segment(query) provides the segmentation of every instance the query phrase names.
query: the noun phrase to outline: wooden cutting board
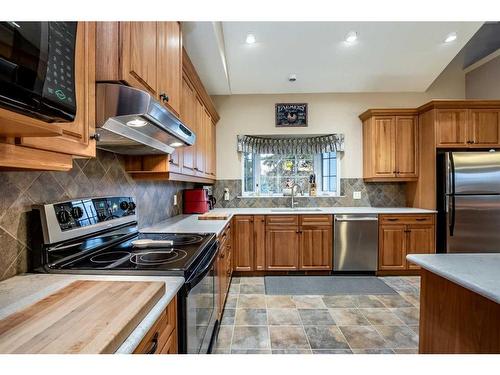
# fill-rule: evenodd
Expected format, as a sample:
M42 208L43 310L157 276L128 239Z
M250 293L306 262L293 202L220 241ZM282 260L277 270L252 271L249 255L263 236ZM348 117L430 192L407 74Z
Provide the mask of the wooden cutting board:
M230 215L228 213L224 212L208 212L198 216L198 220L226 220L228 219Z
M107 281L82 281L74 282L28 307L5 318L0 321L0 353L51 353L55 354L72 353L114 353L162 296L165 292L165 284L161 282Z

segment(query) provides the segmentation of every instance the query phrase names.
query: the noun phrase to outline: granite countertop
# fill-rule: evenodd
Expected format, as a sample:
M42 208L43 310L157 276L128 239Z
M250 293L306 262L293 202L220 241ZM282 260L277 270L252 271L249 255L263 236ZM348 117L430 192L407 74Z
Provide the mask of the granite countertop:
M262 215L317 214L422 214L435 213L436 211L427 209L390 207L385 208L367 207L320 207L318 211L276 211L276 208L217 208L209 212L225 212L229 214L228 220L198 220L198 215L178 215L149 227L142 228L141 231L146 232L194 233L213 233L220 234L233 215ZM317 208L310 208L313 210ZM284 208L278 208L280 210Z
M490 253L483 253L481 254L418 254L408 255L407 259L412 262L433 273L459 285L495 302L500 304L500 254Z
M154 324L184 283L184 277L147 276L83 275L67 274L22 274L0 282L0 320L11 314L31 305L71 283L76 280L132 281L161 281L165 282L165 293L150 311L118 349L115 353L132 353L137 346L149 330Z

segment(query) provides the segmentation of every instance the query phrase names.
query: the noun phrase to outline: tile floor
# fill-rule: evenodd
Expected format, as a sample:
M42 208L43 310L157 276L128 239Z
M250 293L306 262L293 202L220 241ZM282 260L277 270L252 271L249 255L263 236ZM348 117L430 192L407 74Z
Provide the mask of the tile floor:
M419 299L420 277L382 277L381 279L398 293L393 295L347 295L325 296L318 295L296 296L284 295L278 296L265 294L264 277L233 278L214 352L220 354L336 354L367 353L372 354L417 353L418 339Z

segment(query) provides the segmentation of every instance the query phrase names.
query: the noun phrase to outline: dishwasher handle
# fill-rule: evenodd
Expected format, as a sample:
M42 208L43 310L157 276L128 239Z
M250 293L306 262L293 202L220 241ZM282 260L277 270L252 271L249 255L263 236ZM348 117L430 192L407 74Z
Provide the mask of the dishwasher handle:
M337 218L336 216L335 221L338 222L344 222L363 221L378 221L378 218L376 217L357 217L341 218Z

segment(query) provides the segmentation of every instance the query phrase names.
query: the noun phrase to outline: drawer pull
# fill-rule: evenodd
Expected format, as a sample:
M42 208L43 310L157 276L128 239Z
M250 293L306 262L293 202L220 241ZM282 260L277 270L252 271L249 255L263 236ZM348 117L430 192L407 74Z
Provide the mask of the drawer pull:
M397 221L400 219L396 218L387 218L388 221L394 221L392 222Z
M159 335L157 331L152 338L152 343L150 349L145 353L148 354L153 354L156 352L158 345L158 337Z
M425 221L428 219L426 218L416 218L416 221Z

